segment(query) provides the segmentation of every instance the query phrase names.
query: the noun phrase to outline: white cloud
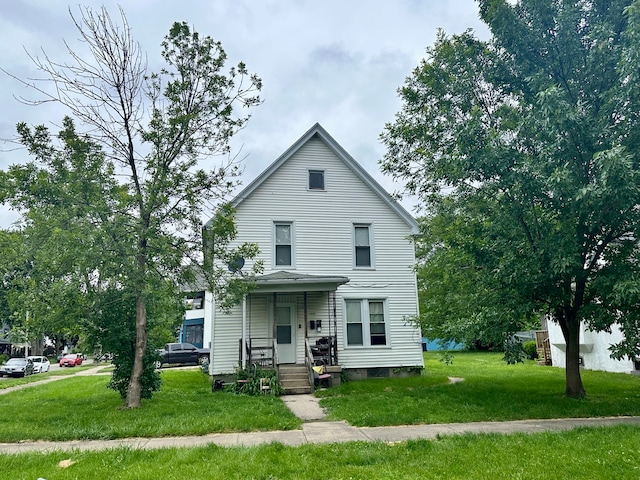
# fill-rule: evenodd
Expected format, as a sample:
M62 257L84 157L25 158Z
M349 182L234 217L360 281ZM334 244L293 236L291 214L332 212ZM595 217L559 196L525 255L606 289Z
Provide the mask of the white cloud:
M249 124L233 141L234 148L246 156L244 183L248 183L316 122L321 123L337 141L389 191L400 188L379 173L377 163L385 151L377 138L400 106L396 91L433 42L439 27L451 35L473 27L483 39L489 35L478 19L477 4L472 0L387 1L383 0L279 0L259 1L193 0L176 2L172 0L106 0L84 2L94 8L105 5L114 19L118 17L117 4L122 5L134 36L148 55L150 66L156 71L160 66L160 42L174 21L186 21L202 34L220 40L229 57L229 66L241 60L264 80L263 104L255 110ZM42 46L54 59L65 61L63 38L76 48L78 36L69 17L67 0L15 0L0 2L0 66L21 77L33 76L34 70L22 48L35 52ZM21 104L13 98L27 93L17 82L0 74L0 139L13 138L17 121L57 125L66 112L55 105L33 108ZM0 168L24 159L24 153L6 152L12 145L0 143ZM0 226L6 226L6 217L0 214ZM77 15L79 9L73 5L70 10Z

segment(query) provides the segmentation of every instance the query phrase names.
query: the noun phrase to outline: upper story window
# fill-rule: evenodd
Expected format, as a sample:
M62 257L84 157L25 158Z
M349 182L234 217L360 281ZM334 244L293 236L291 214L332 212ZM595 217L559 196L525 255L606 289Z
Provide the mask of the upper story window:
M325 190L325 174L324 170L309 170L308 173L309 174L308 179L308 188L311 190Z
M275 248L274 257L275 261L274 264L278 266L293 266L293 227L292 223L274 223L275 233Z
M354 263L356 267L372 267L371 229L369 225L360 225L356 224L354 227Z
M198 309L204 309L204 292L195 293L189 294L185 300L185 305L187 310Z

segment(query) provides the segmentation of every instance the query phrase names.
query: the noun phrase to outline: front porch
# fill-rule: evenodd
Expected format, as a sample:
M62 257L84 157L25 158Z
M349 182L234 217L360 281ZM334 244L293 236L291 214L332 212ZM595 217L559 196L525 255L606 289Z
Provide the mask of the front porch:
M317 382L319 375L324 383L339 384L341 371L338 354L338 330L336 292L338 286L349 281L346 277L304 275L290 272L278 272L257 278L255 290L244 299L242 310L242 335L238 343L238 364L243 368L274 368L286 393L309 393Z
M328 386L339 385L342 369L338 362L336 336L319 338L314 345L310 345L309 338L305 339L305 358L303 363L283 363L278 361L278 346L277 339L256 337L247 339L249 344L245 344L246 358L246 368L265 369L274 369L276 372L285 394L296 394L311 393L318 386ZM242 340L240 340L239 353L239 359L242 355Z
M238 356L239 362L245 369L249 366L256 366L262 368L273 368L283 364L294 364L297 362L283 362L279 360L278 353L278 343L277 338L269 337L249 337L244 341L239 338L239 347ZM305 338L305 364L307 360L314 366L338 366L337 336L326 336L318 338ZM243 362L243 346L244 344L245 358Z

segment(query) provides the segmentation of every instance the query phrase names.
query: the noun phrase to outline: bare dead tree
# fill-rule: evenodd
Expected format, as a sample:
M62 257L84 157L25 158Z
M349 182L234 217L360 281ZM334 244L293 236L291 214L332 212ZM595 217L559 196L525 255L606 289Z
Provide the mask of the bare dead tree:
M102 145L105 153L116 167L116 173L127 179L122 183L127 193L119 202L118 233L112 237L125 236L131 248L126 251L129 258L119 260L131 270L124 273L136 293L136 324L135 357L125 405L132 408L140 405L144 354L147 347L147 323L146 300L149 276L179 275L200 257L202 205L219 205L238 183L239 166L230 152L229 139L246 124L251 115L236 115L237 107L252 107L260 104L261 79L248 72L243 62L224 73L226 55L220 43L208 37L202 37L185 23L175 23L162 43L162 55L167 65L157 73L149 72L146 57L133 37L123 9L119 9L119 23L114 22L104 7L96 12L82 7L78 18L69 12L86 51L81 52L65 41L68 62L53 60L43 49L39 55L28 55L44 78L24 80L4 71L39 95L38 99L19 98L24 104L37 105L48 102L59 102L84 126L92 140ZM206 170L199 167L201 159L222 155L227 158L219 166Z

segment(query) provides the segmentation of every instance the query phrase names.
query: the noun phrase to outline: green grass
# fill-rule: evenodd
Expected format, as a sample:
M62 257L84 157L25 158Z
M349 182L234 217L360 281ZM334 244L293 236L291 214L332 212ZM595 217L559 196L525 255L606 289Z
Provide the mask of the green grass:
M631 375L584 371L583 376L588 396L580 401L564 397L564 370L540 366L532 362L510 366L503 363L500 354L480 353L457 353L451 366L438 361L436 354L427 353L425 372L420 377L374 379L347 383L318 393L332 420L347 420L351 425L364 426L514 420L518 419L640 415L640 378ZM211 392L210 380L197 369L189 370L163 370L163 388L136 410L125 410L118 394L106 388L109 375L76 376L9 393L0 397L0 417L3 421L0 431L0 442L30 440L103 439L183 435L264 430L284 430L300 428L301 422L286 407L280 399L269 396L254 397L223 392ZM447 377L462 377L464 382L450 384Z
M640 479L640 428L625 426L608 428L585 428L572 431L502 436L494 434L449 436L430 441L424 440L388 444L359 442L291 447L275 444L246 448L226 448L214 446L148 451L121 448L102 452L61 452L37 454L0 455L0 469L4 478L31 480L38 478L53 480L96 478L108 478L113 480L176 479L319 479L484 479L616 479ZM63 459L75 462L66 469L58 466Z
M373 379L345 383L339 387L317 392L331 419L343 419L356 426L373 426L430 423L441 423L553 418L640 415L640 378L632 375L589 371L582 372L587 398L579 400L564 397L565 378L563 369L541 366L530 360L524 364L506 365L501 359L503 354L457 352L451 366L438 361L437 353L425 353L425 371L421 377ZM463 382L451 384L447 377L464 378Z
M534 434L444 436L435 440L309 445L291 448L278 443L248 448L198 447L148 451L120 448L100 452L78 451L0 455L1 478L59 480L85 478L134 479L302 478L317 479L367 478L371 480L395 478L458 479L567 479L584 478L615 479L640 478L640 427L620 426ZM586 416L640 415L640 378L628 375L583 371L588 397L580 401L564 398L564 371L530 363L507 367L499 354L458 353L452 366L438 362L436 354L427 353L425 373L420 377L352 382L318 393L335 419L345 419L356 425L367 425ZM253 397L211 391L209 379L197 370L162 371L164 388L137 410L124 410L118 394L106 388L108 376L76 376L6 394L0 397L0 442L44 439L111 438L177 435L299 428L300 424L279 399L268 396ZM449 384L447 377L463 377L463 383ZM59 462L69 460L73 463L65 469Z
M301 422L289 410L280 399L270 396L253 397L223 392L212 393L210 380L198 370L162 371L163 385L161 391L156 393L151 401L144 401L141 408L133 410L122 409L122 401L117 393L105 387L109 379L108 375L72 377L9 393L0 397L0 416L2 423L0 430L0 442L14 442L24 440L106 439L130 437L156 437L178 435L196 435L214 432L237 432L263 430L286 430L300 428Z

